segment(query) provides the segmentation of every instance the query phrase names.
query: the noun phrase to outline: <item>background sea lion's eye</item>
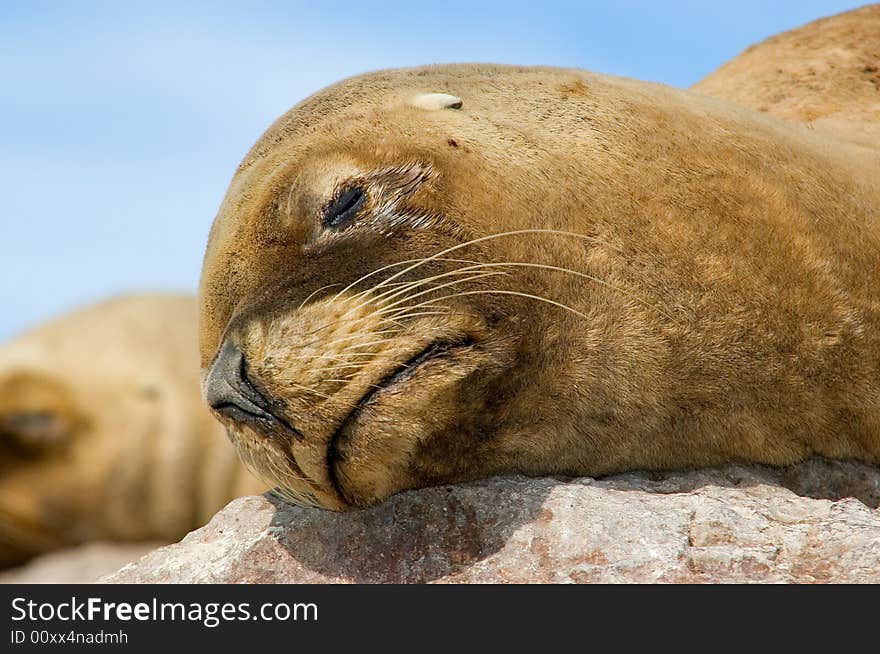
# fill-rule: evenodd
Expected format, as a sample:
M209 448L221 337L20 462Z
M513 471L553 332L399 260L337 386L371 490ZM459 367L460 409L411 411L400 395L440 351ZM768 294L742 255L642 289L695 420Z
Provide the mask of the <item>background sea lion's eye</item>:
M365 203L366 195L365 191L359 187L353 186L345 188L330 204L325 211L323 219L323 223L326 228L339 229L346 226L352 222Z
M70 431L70 424L64 417L55 412L48 410L24 410L11 412L5 415L0 415L0 447L12 450L19 454L26 455L33 455L50 450L62 444L66 441Z

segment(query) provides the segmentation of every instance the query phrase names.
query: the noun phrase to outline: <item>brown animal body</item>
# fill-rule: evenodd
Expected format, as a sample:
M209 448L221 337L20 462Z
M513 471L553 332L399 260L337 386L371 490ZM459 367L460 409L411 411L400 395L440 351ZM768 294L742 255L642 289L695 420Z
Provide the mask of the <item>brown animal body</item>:
M373 73L341 82L303 101L273 124L241 163L211 231L200 286L200 339L205 395L250 466L293 500L339 510L373 504L403 489L509 473L588 475L717 465L732 461L787 465L813 455L880 462L880 154L713 98L658 85L573 70L476 65L448 65Z
M858 144L880 147L880 4L873 4L852 11L819 20L797 29L780 34L748 49L692 87L696 91L727 100L792 121L804 123L812 128Z
M207 521L216 510L238 495L258 492L264 487L245 472L216 421L204 407L199 395L194 298L186 296L163 295L127 296L63 316L20 337L0 348L0 566L18 563L40 553L93 540L175 540Z

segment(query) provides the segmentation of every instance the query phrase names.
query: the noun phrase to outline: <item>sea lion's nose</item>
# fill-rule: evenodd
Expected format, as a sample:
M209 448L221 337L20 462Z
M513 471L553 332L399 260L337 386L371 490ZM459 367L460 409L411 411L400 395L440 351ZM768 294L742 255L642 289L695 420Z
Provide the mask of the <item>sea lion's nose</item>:
M208 373L205 383L205 399L212 409L236 421L275 420L269 408L269 403L253 386L247 378L244 355L235 344L228 340L223 345Z

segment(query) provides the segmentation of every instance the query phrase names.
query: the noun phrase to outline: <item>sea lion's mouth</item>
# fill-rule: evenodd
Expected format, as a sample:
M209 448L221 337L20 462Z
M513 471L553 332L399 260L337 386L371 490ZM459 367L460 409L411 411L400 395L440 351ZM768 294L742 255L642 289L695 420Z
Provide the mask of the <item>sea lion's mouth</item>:
M405 362L401 364L375 384L366 392L345 417L334 432L330 440L328 450L328 468L332 477L334 468L333 461L339 457L337 445L340 438L358 419L365 408L374 402L376 398L393 387L401 384L415 376L420 368L424 366L427 362L450 357L460 352L470 349L476 344L475 340L469 337L464 337L457 340L441 340L433 342ZM334 485L339 489L338 484L334 478Z

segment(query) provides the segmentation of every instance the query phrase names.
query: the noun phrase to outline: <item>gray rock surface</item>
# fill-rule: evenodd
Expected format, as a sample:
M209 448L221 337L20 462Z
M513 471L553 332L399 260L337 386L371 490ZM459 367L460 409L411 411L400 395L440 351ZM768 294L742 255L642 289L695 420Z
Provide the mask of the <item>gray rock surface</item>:
M635 473L595 480L504 478L404 493L373 509L341 514L290 506L270 496L248 497L233 501L208 524L175 544L155 551L103 579L108 582L446 582L880 582L880 470L860 464L814 460L782 471L749 465L674 474Z

